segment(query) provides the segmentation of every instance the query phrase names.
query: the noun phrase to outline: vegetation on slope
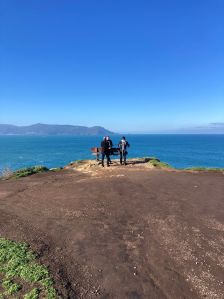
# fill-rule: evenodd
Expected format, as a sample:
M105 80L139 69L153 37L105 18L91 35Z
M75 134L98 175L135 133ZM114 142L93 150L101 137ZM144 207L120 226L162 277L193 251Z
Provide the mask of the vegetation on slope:
M224 168L217 168L201 167L191 167L189 168L185 168L185 170L193 171L206 172L224 172Z
M14 172L9 169L6 169L2 171L1 175L1 179L18 178L25 177L38 173L46 172L50 170L47 167L43 166L34 166L32 167L28 167L24 168L14 171Z
M149 159L148 163L149 163L153 166L157 168L172 168L168 163L162 162L158 159L154 157L150 158Z
M48 171L49 169L47 167L43 166L35 166L33 167L29 167L18 170L12 173L14 174L11 176L17 178L24 177L34 174Z
M13 241L7 240L1 237L0 239L0 299L13 298L19 298L30 299L37 299L41 298L52 299L57 299L56 291L53 286L53 281L50 276L48 269L44 266L37 263L34 253L30 250L28 245L24 243L17 243Z

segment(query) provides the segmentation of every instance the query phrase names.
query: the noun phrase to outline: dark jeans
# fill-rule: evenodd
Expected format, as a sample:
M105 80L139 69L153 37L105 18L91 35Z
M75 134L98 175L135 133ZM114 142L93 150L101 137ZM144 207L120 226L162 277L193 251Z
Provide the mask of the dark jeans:
M109 152L105 151L107 152L102 152L102 164L104 167L104 163L105 155L107 160L107 165L109 165L109 159L110 161Z
M121 149L120 154L120 164L122 164L123 160L125 165L126 165L126 163L127 151L126 150L122 151Z

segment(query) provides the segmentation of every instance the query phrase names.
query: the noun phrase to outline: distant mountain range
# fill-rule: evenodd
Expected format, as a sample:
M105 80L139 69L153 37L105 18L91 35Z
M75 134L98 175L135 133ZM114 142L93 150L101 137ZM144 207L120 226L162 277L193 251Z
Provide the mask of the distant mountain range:
M4 124L0 124L0 135L81 135L87 135L91 136L98 135L110 135L114 134L114 133L104 128L99 126L87 127L83 126L63 125L56 125L42 124L38 123L33 125L27 126L19 126Z

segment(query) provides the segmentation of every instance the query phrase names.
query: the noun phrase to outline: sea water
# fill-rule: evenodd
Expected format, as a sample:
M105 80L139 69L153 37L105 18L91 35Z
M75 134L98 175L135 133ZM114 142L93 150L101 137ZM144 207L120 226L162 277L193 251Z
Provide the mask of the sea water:
M58 167L63 166L74 160L89 159L94 159L90 152L91 147L99 147L103 136L0 136L0 170L7 168L14 170L25 167L37 165L44 165L48 167ZM212 167L224 167L224 135L126 135L126 138L129 142L131 146L128 150L128 157L145 157L154 156L168 163L177 168L181 168L197 166ZM116 148L121 136L112 134L111 138Z

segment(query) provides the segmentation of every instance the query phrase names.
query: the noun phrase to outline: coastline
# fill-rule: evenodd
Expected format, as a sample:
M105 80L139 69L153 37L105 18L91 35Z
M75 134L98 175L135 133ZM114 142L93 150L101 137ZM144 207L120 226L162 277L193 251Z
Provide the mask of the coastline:
M34 174L46 172L51 171L49 172L54 172L71 169L79 170L79 171L87 169L91 169L91 171L98 170L101 166L101 162L93 159L89 160L78 160L71 162L63 167L48 168L42 165L38 165L31 167L27 167L13 171L7 170L3 171L1 175L0 174L0 179L4 179L19 178L29 176ZM183 172L183 171L188 172L193 172L198 173L196 172L224 173L224 168L194 167L183 168L181 169L173 167L167 163L161 161L155 157L147 157L143 158L134 158L128 159L126 169L129 167L137 167L140 165L145 168L156 169L161 169L165 170ZM109 169L120 166L118 159L113 159L113 163Z

